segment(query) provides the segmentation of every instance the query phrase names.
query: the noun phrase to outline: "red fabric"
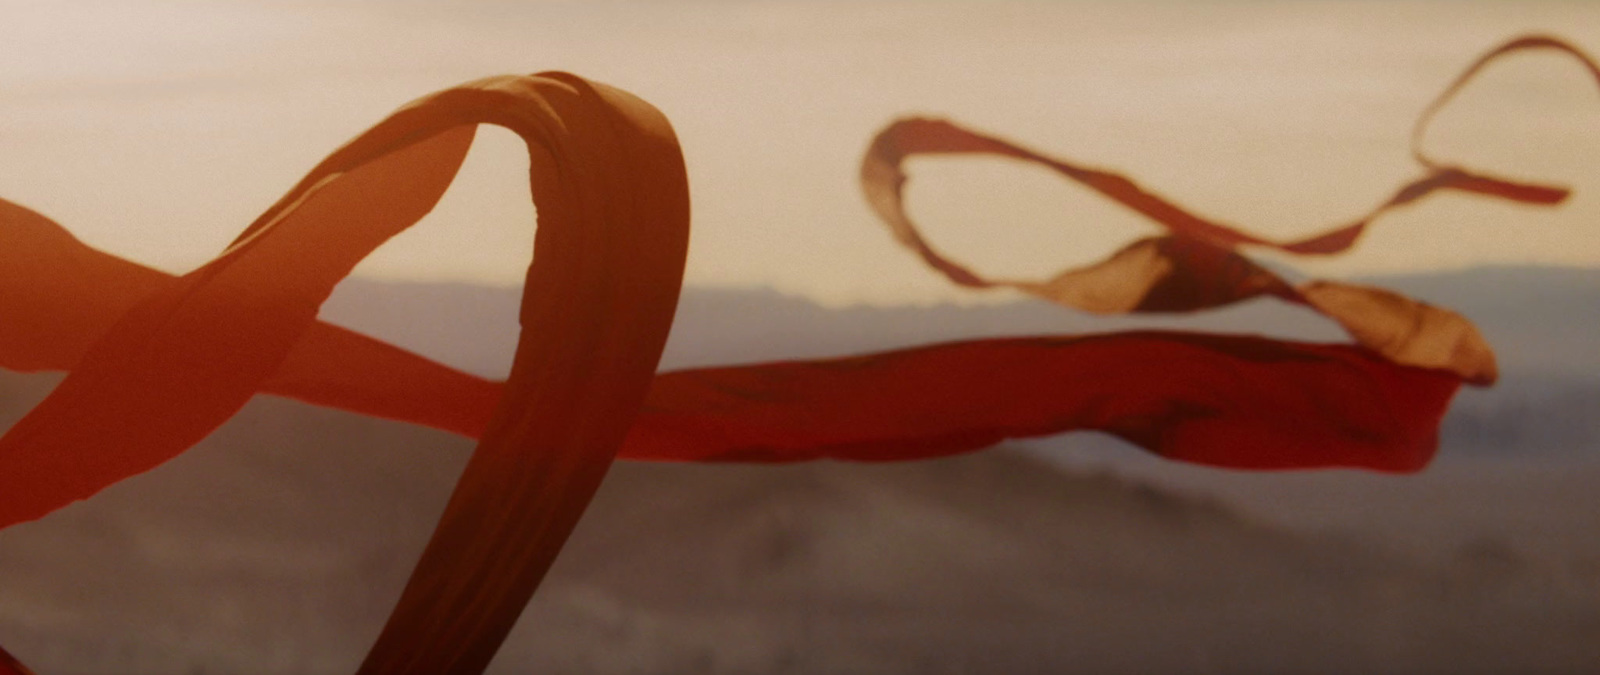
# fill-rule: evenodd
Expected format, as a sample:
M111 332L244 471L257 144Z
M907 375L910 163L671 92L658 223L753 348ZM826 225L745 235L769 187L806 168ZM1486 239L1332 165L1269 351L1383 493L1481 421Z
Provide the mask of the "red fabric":
M863 175L870 198L899 238L960 284L992 284L933 252L899 211L898 160L915 151L995 152L1043 162L1170 227L1175 237L1136 243L1102 268L1022 287L1068 305L1108 290L1107 311L1190 310L1270 292L1338 317L1363 344L1390 341L1400 323L1437 337L1383 351L1248 337L1146 332L1067 338L1016 338L946 344L854 357L654 374L677 298L687 246L688 192L681 152L666 120L647 104L621 91L560 73L473 82L414 102L329 156L212 263L176 279L88 249L38 213L0 201L0 365L18 370L71 369L63 384L0 440L0 527L33 519L172 458L221 424L259 390L482 437L432 538L362 672L481 672L498 648L571 531L614 457L692 461L907 460L977 450L1004 439L1092 428L1116 434L1171 459L1255 470L1344 466L1390 471L1418 471L1434 455L1437 425L1463 377L1493 378L1493 363L1468 322L1391 293L1337 285L1291 289L1232 250L1240 244L1268 245L1303 254L1343 251L1372 216L1309 240L1276 244L1193 216L1115 174L1075 167L942 123L914 122L874 144ZM372 339L316 322L317 307L363 256L427 212L450 182L480 122L506 126L528 140L539 229L522 305L523 331L509 382L501 385L465 375ZM1558 201L1566 192L1442 166L1417 153L1428 172L1370 215L1444 187L1539 203ZM1549 38L1524 38L1489 53L1447 90L1440 104L1489 59L1523 49L1558 48L1599 69L1576 49ZM0 673L26 670L0 651Z
M57 389L0 440L0 526L35 518L172 458L214 429L270 381L324 399L427 416L448 407L440 426L464 427L453 415L471 413L483 436L390 620L361 668L363 672L479 672L488 664L595 491L644 399L673 316L687 249L688 193L683 159L670 126L658 111L627 93L556 72L539 76L490 78L416 100L331 155L210 264L181 277L162 281L123 263L85 254L23 210L7 208L0 217L20 219L31 234L103 274L152 286L142 297L69 308L66 322L49 316L72 298L39 296L9 305L8 321L30 335L3 344L32 352L3 358L35 369L81 354ZM419 383L453 376L410 356L408 371L367 371L397 358L397 349L338 331L316 328L316 309L362 257L426 213L450 183L480 122L504 125L528 140L539 228L522 307L523 320L542 329L522 333L512 373L485 427L481 396L473 404L405 402ZM40 329L49 327L103 331L67 348ZM53 289L96 290L71 280L41 283ZM63 265L45 276L71 276L83 266ZM26 257L27 250L7 250L0 255Z
M1359 467L1385 471L1420 470L1432 453L1432 432L1459 380L1441 372L1401 367L1355 347L1169 332L958 343L826 361L773 363L663 373L653 381L643 409L617 455L622 458L662 461L788 462L822 458L873 461L922 458L981 449L1003 440L1079 430L1110 431L1167 458L1238 468ZM502 394L502 385L457 371L370 338L318 321L294 347L261 391L481 437ZM107 325L142 299L133 287L149 294L171 278L81 245L41 216L14 206L0 224L10 249L58 257L69 251L86 278L123 283L117 296L96 296L93 285L78 284L48 316L60 333L51 336L34 324L32 346L0 353L11 368L70 370L89 342L71 331L78 327ZM1339 406L1341 391L1360 404ZM22 221L35 236L20 237Z
M1399 366L1351 346L1291 343L1256 337L1147 332L1068 338L1022 338L953 343L828 361L778 363L666 373L658 377L624 448L632 458L780 462L827 458L873 461L918 459L978 450L1006 439L1084 429L1110 432L1167 458L1225 467L1256 469L1356 467L1399 472L1420 470L1434 455L1437 425L1461 380L1447 373Z

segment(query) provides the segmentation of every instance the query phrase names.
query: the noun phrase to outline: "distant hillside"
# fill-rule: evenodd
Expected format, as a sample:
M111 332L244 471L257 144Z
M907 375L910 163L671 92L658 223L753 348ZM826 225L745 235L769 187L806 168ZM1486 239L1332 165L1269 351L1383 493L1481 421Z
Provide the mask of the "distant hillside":
M1473 319L1497 349L1504 379L1493 389L1463 391L1441 431L1448 456L1514 456L1556 457L1600 451L1600 387L1600 270L1553 268L1488 268L1451 273L1364 279L1360 282L1393 288L1458 311ZM1003 335L1098 332L1157 327L1269 335L1312 341L1344 341L1336 325L1311 313L1267 299L1193 316L1122 318L1094 317L1030 300L989 306L869 307L831 309L768 290L686 289L662 365L665 369L786 358L818 358L940 341ZM324 318L372 334L472 372L497 376L508 370L518 330L516 308L521 290L454 284L394 284L351 279L324 306Z
M1095 332L1157 327L1263 334L1306 340L1344 340L1337 325L1308 312L1267 299L1188 316L1096 317L1031 300L984 306L858 307L831 309L773 291L688 288L684 292L663 367L668 368L780 358L811 358L895 347L933 341L1000 335ZM1600 283L1600 270L1508 267L1424 275L1368 278L1356 281L1391 288L1461 312L1476 322L1496 347L1505 370L1515 375L1559 372L1600 381ZM344 282L322 310L324 318L367 332L475 372L494 375L508 369L518 327L516 309L521 289L454 284L388 283L356 279Z
M628 463L617 465L495 665L498 673L942 673L1458 672L1489 659L1509 671L1600 662L1600 646L1590 642L1600 571L1544 569L1493 539L1440 563L1419 564L1352 536L1292 531L1263 523L1219 502L1098 471L1066 471L1004 449L955 459L892 465L699 466ZM259 399L222 430L182 457L47 518L0 532L0 639L42 673L349 673L382 624L466 457L467 442L436 432L275 399Z
M1259 474L1212 471L1166 462L1063 466L1005 448L948 460L890 465L699 466L629 463L618 464L494 666L498 673L818 673L1593 672L1600 662L1600 553L1590 536L1600 472L1565 463L1529 473L1473 464L1401 478L1350 472ZM260 396L222 429L176 460L39 521L0 531L0 642L42 673L339 673L351 671L393 604L470 450L470 442L440 432ZM1597 276L1589 273L1503 270L1391 282L1467 312L1496 340L1509 370L1502 387L1464 396L1446 426L1446 456L1567 456L1595 451L1596 365L1584 350ZM1107 329L1150 322L1097 320L1029 302L983 307L827 309L769 292L689 290L669 350L670 366L829 355L961 337ZM503 371L515 341L516 291L449 285L394 285L355 281L326 307L329 318L481 373ZM1315 339L1340 339L1325 321L1259 302L1179 323ZM9 425L49 391L59 376L0 373L0 425ZM1033 446L1106 443L1102 436L1075 435ZM1543 340L1525 354L1520 340Z

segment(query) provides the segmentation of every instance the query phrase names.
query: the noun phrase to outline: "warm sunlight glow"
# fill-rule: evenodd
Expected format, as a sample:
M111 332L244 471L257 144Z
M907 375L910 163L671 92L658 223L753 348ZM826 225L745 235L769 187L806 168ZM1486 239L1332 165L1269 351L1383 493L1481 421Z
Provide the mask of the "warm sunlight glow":
M846 176L857 159L855 143L901 113L947 116L1094 166L1118 167L1207 217L1254 225L1266 236L1290 238L1370 207L1411 170L1400 148L1418 109L1479 49L1517 31L1558 29L1579 44L1600 44L1600 6L1582 2L1004 3L510 3L205 3L182 0L108 0L90 5L26 2L0 26L0 115L9 131L0 135L0 193L66 221L89 244L175 273L194 268L226 244L222 225L249 219L319 154L408 96L490 73L557 67L625 85L680 121L698 212L687 277L691 285L768 286L833 304L995 300L1012 297L955 290L921 269L875 228ZM1321 277L1515 263L1600 266L1592 225L1600 208L1589 182L1600 170L1592 134L1600 116L1580 70L1552 55L1529 54L1497 63L1439 120L1429 144L1443 157L1503 169L1514 177L1575 185L1578 196L1568 209L1545 213L1453 195L1399 215L1348 256L1310 265ZM482 196L443 210L362 265L357 274L393 279L454 279L514 285L523 277L526 202L504 187L519 170L517 141L489 133L456 191ZM1018 241L1076 241L1103 254L1115 229L1075 234L1061 203L1101 211L1068 187L1027 180L1027 195L976 202L929 218L930 237L955 241L971 232L1007 231L973 259L1006 259ZM999 164L959 168L950 180L1008 185L1020 169ZM928 174L927 189L979 193ZM1538 236L1506 237L1507 222L1523 220ZM1042 259L993 273L1013 276L1051 264ZM91 196L62 191L81 181L100 186Z
M142 517L117 511L120 525L79 519L132 486L202 453L260 394L435 429L474 443L462 466L430 471L455 483L446 503L359 494L417 457L403 440L343 443L331 452L345 473L261 482L310 521L323 508L296 490L309 484L367 502L368 525L403 508L438 517L425 546L372 534L382 553L331 543L324 552L254 547L264 569L300 558L332 560L310 575L330 584L410 570L357 673L485 672L527 610L618 461L752 465L922 463L1070 433L1116 439L1156 464L1226 469L1222 473L1418 475L1436 464L1454 408L1477 405L1484 390L1521 395L1497 408L1516 418L1473 417L1469 435L1517 448L1523 435L1593 432L1592 392L1600 391L1560 350L1531 355L1553 325L1593 315L1592 277L1551 281L1554 266L1600 267L1600 66L1583 48L1600 43L1600 5L1353 3L23 3L0 26L0 369L54 378L36 396L0 381L0 530L61 536L67 548L0 558L0 572L41 568ZM1158 530L1177 537L1225 524L1227 534L1283 561L1276 575L1326 585L1290 604L1321 609L1329 597L1352 595L1363 619L1419 591L1441 612L1440 596L1487 588L1497 603L1531 588L1594 600L1597 559L1526 562L1509 543L1469 542L1422 592L1414 570L1351 541L1293 549L1293 538L1217 505L1195 508L1161 491L1071 485L993 463L966 482L920 485L940 505L975 496L1002 507L1004 527L962 516L909 517L908 500L866 487L866 507L943 536L969 530L970 556L946 563L984 567L1025 549L992 537L1029 513L1054 508L1011 487L1045 483L1087 513L1157 514L1102 539ZM737 561L713 555L695 528L716 540L773 492L758 485L656 531L688 553L726 603L769 580L798 622L801 650L773 654L784 671L823 663L813 588L831 587L853 564L820 554L830 539L783 528ZM1059 312L1076 328L996 331L1022 325L997 313L962 320L980 327L954 340L891 316L876 329L891 345L756 358L723 345L684 369L667 347L694 323L696 291L752 286L766 290L729 296L698 330L750 343L783 342L796 324L861 326L889 310L837 306L954 301L953 311ZM445 297L428 310L371 312L449 323L437 308L504 311L515 322L456 321L483 349L497 329L517 336L509 374L502 381L461 371L355 322L336 326L330 297L384 279L387 298ZM0 590L4 636L21 660L58 667L69 621L52 618L56 592ZM1162 568L1120 542L1116 572L1080 575L1094 617L1137 617L1113 600L1140 566ZM833 537L864 542L873 557L905 586L920 582L901 540L876 541L864 528ZM1491 269L1472 279L1340 277L1520 263L1540 266L1541 286L1515 284L1528 269ZM799 491L816 517L858 525L844 492L815 483ZM1244 556L1156 571L1256 584ZM629 583L673 562L661 549L635 559L611 549L576 565L624 559ZM662 491L627 504L629 517L671 514L684 500ZM200 549L130 543L140 554L188 564ZM262 440L283 457L309 453L296 428ZM296 637L268 636L299 671L313 669ZM881 607L864 595L840 605L854 620L878 621ZM1079 553L1107 547L1053 533L1037 545ZM1024 620L973 610L999 632L1027 637ZM1239 589L1188 594L1231 609L1249 602ZM139 582L117 577L73 592L113 596ZM1532 335L1503 360L1497 351L1509 323ZM70 638L133 663L107 636ZM693 670L726 668L713 649L695 652ZM1248 313L1264 309L1287 333L1261 332ZM576 600L583 611L617 615L608 598ZM635 624L601 617L604 631L631 639ZM1 648L0 675L33 675ZM1395 574L1346 593L1371 568ZM713 631L712 643L745 646L738 634ZM1047 563L997 578L1055 574ZM204 616L245 626L241 609ZM90 622L100 633L128 633L112 620ZM206 473L206 488L227 484L228 471ZM1386 615L1379 639L1408 624ZM226 656L275 673L249 652ZM1554 27L1507 34L1526 20Z

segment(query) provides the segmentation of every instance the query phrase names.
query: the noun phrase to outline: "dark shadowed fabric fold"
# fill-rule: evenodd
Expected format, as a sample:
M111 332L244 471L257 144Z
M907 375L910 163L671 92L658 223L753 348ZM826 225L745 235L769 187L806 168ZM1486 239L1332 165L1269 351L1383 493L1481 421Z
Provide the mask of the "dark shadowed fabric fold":
M677 302L688 242L689 198L684 161L669 123L654 108L626 93L564 74L500 82L493 99L465 107L458 114L481 115L522 135L530 145L532 190L539 220L534 259L526 280L521 316L524 329L501 405L461 478L435 532L384 631L360 670L365 673L481 672L498 649L600 483L642 403L664 345Z
M0 675L36 675L29 669L2 648L0 648Z
M101 329L56 390L0 440L0 525L32 519L177 455L224 421L276 375L283 389L337 387L337 368L366 370L396 358L392 347L333 329L314 330L317 307L362 257L429 211L453 178L480 122L504 125L527 140L539 226L522 308L523 333L505 391L416 571L362 672L480 672L487 664L568 535L610 463L649 386L674 312L687 246L688 194L681 153L666 118L631 95L560 73L485 79L415 101L334 153L250 227L222 256L189 274L167 281L131 265L101 262L104 271L152 287L119 316L73 317L64 323L85 330ZM2 215L76 261L93 258L41 225L38 215L9 205ZM355 386L318 395L386 407L381 387ZM71 355L47 353L5 359L26 368L57 367ZM468 396L453 411L481 415L484 398ZM294 354L307 333L322 338Z

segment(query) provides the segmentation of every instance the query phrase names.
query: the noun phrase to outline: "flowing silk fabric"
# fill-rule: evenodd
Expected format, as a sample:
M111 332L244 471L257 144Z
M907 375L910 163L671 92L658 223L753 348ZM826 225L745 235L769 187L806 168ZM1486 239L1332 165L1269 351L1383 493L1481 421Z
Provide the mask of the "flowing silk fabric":
M1150 332L1076 338L1039 338L955 343L824 361L786 362L679 371L657 375L618 456L641 460L787 462L826 458L871 461L919 459L981 449L1003 440L1086 428L1114 433L1163 456L1206 464L1244 468L1359 467L1387 471L1417 471L1432 457L1434 428L1458 382L1454 377L1422 369L1398 367L1362 349L1338 345L1311 345L1246 337ZM436 364L422 357L327 324L315 323L261 390L324 405L423 424L480 437L500 397L501 385ZM73 251L81 268L105 267L90 278L161 276L157 273L83 246L38 215L13 206L60 248L54 258ZM77 361L69 335L59 341L36 340L33 349L17 352L37 369L70 370ZM56 318L66 326L106 324L86 311L121 313L125 308L96 304L66 301ZM84 289L56 288L57 298L75 300ZM0 216L0 232L16 232L7 219ZM43 253L40 242L23 244Z
M122 315L89 347L54 392L0 440L3 522L34 518L174 456L223 422L268 380L313 325L316 309L359 259L430 210L459 167L478 122L504 125L527 140L539 226L522 308L524 330L503 396L392 616L362 667L363 672L479 672L486 666L571 530L612 460L650 384L675 308L687 246L688 194L681 153L665 117L629 94L563 74L488 79L415 101L334 153L253 225L220 258L188 275L161 284ZM301 358L338 358L334 342L324 342Z
M1117 175L1056 160L941 120L909 119L894 123L876 137L861 167L861 182L868 200L899 241L955 283L973 288L1009 287L1069 308L1103 314L1183 312L1207 309L1265 295L1305 305L1339 322L1357 341L1401 364L1450 370L1472 383L1491 384L1498 374L1493 351L1467 318L1385 290L1334 281L1317 281L1297 288L1233 250L1241 244L1266 246L1294 253L1333 253L1351 246L1370 221L1379 213L1438 189L1493 183L1506 189L1473 191L1538 204L1558 203L1565 190L1516 185L1455 170L1439 170L1401 190L1396 197L1355 223L1298 243L1273 243L1203 219ZM1095 266L1064 270L1045 281L987 279L936 250L923 238L904 210L902 194L908 178L901 168L904 160L917 154L998 154L1043 164L1155 220L1174 234L1138 240Z
M0 268L0 335L0 367L18 371L72 371L92 345L129 310L174 280L170 275L87 247L50 219L23 207L0 199L0 252L7 256ZM262 384L260 391L330 407L425 425L475 438L483 433L501 396L502 385L456 371L396 347L337 326L317 321L295 343L282 363Z
M171 458L217 427L259 390L437 427L482 439L393 615L363 666L363 672L481 672L564 542L613 457L700 461L901 460L976 450L1003 439L1078 429L1106 430L1172 459L1243 468L1361 467L1389 471L1417 471L1433 457L1437 425L1461 380L1492 381L1493 355L1464 318L1393 293L1328 282L1293 288L1234 251L1240 245L1272 246L1298 254L1328 254L1347 249L1378 213L1446 188L1535 203L1557 203L1566 192L1438 165L1416 153L1428 172L1369 215L1306 241L1275 243L1200 219L1114 174L1076 167L943 122L914 121L892 127L872 145L862 171L869 199L899 239L958 284L1007 285L1091 312L1192 311L1264 294L1311 306L1347 325L1358 345L1313 345L1250 337L1148 332L1068 338L1017 338L937 345L856 357L684 371L652 377L677 298L686 246L688 199L682 159L665 118L628 94L563 74L483 80L418 100L335 152L210 264L176 279L92 250L37 213L0 202L1 366L21 370L71 370L57 390L0 441L0 527L37 517ZM314 321L316 309L357 260L431 209L454 175L478 122L505 125L528 141L539 228L522 308L523 331L510 379L503 385L474 378L372 339ZM992 152L1043 163L1167 225L1173 235L1135 243L1103 265L1041 282L988 281L932 250L900 210L901 160L916 152ZM1549 38L1524 38L1492 51L1451 86L1422 121L1490 59L1523 49L1558 48L1599 69L1576 49Z
M975 288L1010 287L1063 306L1096 313L1183 312L1206 309L1264 295L1307 306L1339 322L1355 341L1401 364L1450 370L1472 384L1492 384L1498 375L1493 352L1474 326L1458 314L1384 290L1324 279L1295 287L1236 252L1241 245L1270 248L1298 255L1329 255L1347 251L1379 216L1439 191L1453 190L1536 205L1557 205L1569 195L1565 188L1519 182L1431 160L1421 148L1429 121L1486 65L1507 54L1535 49L1556 50L1574 58L1600 83L1600 67L1584 52L1560 40L1542 35L1517 38L1488 52L1467 68L1424 110L1412 132L1412 153L1424 174L1395 191L1390 198L1349 223L1300 240L1280 242L1253 235L1232 226L1205 219L1149 191L1127 177L1049 157L1007 141L971 131L944 120L912 118L894 122L873 140L859 173L869 203L899 241L954 283ZM979 274L935 249L921 234L904 209L905 159L922 154L989 154L1040 164L1153 220L1171 234L1137 241L1097 265L1065 270L1045 280L996 280Z

